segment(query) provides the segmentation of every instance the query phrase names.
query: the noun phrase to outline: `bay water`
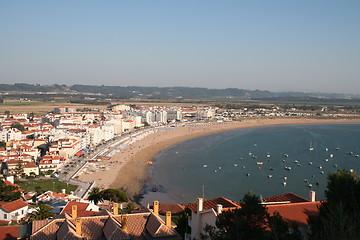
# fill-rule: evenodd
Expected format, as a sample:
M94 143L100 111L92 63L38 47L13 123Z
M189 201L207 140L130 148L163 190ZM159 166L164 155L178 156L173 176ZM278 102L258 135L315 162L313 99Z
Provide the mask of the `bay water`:
M176 145L164 151L157 156L151 174L152 181L160 190L173 198L179 203L186 203L195 201L197 197L203 196L207 199L223 196L237 202L249 191L253 191L257 195L267 197L292 192L308 199L310 189L316 191L316 200L323 200L327 182L327 174L343 168L360 172L360 124L313 124L311 125L289 125L240 129L199 137Z

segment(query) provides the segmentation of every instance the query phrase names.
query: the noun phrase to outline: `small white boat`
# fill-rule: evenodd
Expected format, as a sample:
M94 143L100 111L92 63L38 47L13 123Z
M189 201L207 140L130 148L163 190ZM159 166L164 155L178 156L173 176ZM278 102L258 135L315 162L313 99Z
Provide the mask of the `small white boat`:
M272 175L268 175L268 178L272 178Z
M250 173L247 173L246 176L250 176Z
M285 158L284 160L283 158L282 162L286 162Z
M321 174L324 174L324 171L321 171Z
M325 151L328 151L328 148L325 148Z
M271 157L270 153L267 153L266 157L269 158Z
M289 170L290 172L291 168L292 167L284 167L285 170Z
M288 154L284 154L284 157L289 157L289 155Z
M309 165L312 165L314 163L310 162L309 161Z
M285 182L283 182L283 184L285 187L287 183Z
M325 159L326 162L330 161L328 160L330 159Z
M237 164L233 164L234 167L237 167Z
M306 182L308 182L308 180L306 179L303 180Z
M309 183L308 186L310 189L312 186L312 184Z
M207 164L204 164L203 167L206 168L207 166Z
M332 158L335 156L332 154L330 154L329 157Z
M313 148L312 143L310 143L309 151L313 151L314 150L314 146Z
M321 164L319 167L319 169L322 169L323 168Z
M284 176L283 179L286 180L287 180L287 176Z

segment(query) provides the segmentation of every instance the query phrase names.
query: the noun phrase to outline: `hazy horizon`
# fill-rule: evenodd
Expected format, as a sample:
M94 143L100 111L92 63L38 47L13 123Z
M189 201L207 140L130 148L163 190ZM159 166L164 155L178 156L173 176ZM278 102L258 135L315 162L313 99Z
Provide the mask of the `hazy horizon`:
M280 92L291 92L360 94L360 2L353 0L342 2L330 0L308 1L221 1L209 0L192 1L188 0L180 1L97 1L66 1L57 2L40 0L27 2L23 1L0 1L0 26L2 30L0 41L0 83L61 84L71 85L76 84L117 86L200 87L217 89L234 88Z

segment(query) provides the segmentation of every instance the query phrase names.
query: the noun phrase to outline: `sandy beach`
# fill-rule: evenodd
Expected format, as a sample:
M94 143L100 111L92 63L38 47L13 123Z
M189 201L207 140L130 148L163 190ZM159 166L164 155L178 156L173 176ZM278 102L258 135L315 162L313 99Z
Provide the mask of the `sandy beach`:
M298 124L312 124L335 123L359 123L360 119L312 119L300 118L292 119L250 119L239 122L215 123L203 125L198 125L184 126L173 128L164 128L164 130L154 132L128 145L109 159L101 162L105 167L89 174L81 174L80 179L86 181L96 181L96 186L104 188L116 188L125 190L129 197L133 199L140 194L144 186L145 182L149 181L149 171L152 165L145 162L154 161L155 157L162 151L178 143L201 136L229 130L244 128L281 125ZM150 202L154 199L148 199L152 197L168 200L169 196L162 196L160 192L153 194L149 194L145 202Z

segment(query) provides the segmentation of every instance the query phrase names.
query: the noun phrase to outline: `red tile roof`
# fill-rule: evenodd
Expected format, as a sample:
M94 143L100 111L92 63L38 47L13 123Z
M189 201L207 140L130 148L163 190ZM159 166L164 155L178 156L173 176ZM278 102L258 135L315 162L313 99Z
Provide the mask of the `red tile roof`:
M80 217L86 217L98 215L100 213L97 211L90 211L85 209L89 206L89 203L77 202L68 202L64 208L60 213L66 213L70 215L71 217L72 213L72 206L76 205L77 207L77 216Z
M35 163L31 162L27 162L29 163L25 163L27 164L23 167L26 168L34 168L38 167Z
M151 239L181 239L181 238L174 229L166 227L163 221L152 213L146 213L118 215L113 215L85 217L81 217L81 228L82 232L81 237L84 239L92 240L103 239L105 235L107 239L120 239L147 240L151 235ZM75 226L75 218L69 218L65 213L65 218L49 220L34 221L32 225L32 233L31 238L32 240L63 239L69 237L66 239L79 239L79 235L74 232ZM125 215L126 221L126 228L122 228L123 224L122 219Z
M263 199L263 202L287 202L294 203L305 202L309 202L309 200L300 196L297 195L293 193L285 193L287 194L283 194L270 197L266 198Z
M240 208L240 205L234 202L233 201L223 197L218 197L218 198L207 200L203 202L203 210L212 209L210 208L216 209L218 204L220 204L223 206L223 210L228 210L238 208ZM197 203L191 203L186 206L187 207L192 211L195 212L197 212Z
M185 205L178 204L172 203L160 203L159 206L159 212L161 215L165 215L167 211L169 211L174 215L178 214L184 211L185 209Z
M307 220L309 216L319 215L317 214L319 213L318 206L322 203L318 201L316 202L310 202L294 203L286 204L266 205L266 206L268 210L269 214L273 215L276 211L277 212L282 216L284 220L291 224L295 223L299 225L300 227L303 226L307 225Z
M24 207L28 206L28 203L20 199L14 201L5 203L4 202L0 202L0 208L1 208L7 212L12 212Z
M20 226L18 225L16 226L1 226L0 229L0 240L16 240L18 236L18 231Z

